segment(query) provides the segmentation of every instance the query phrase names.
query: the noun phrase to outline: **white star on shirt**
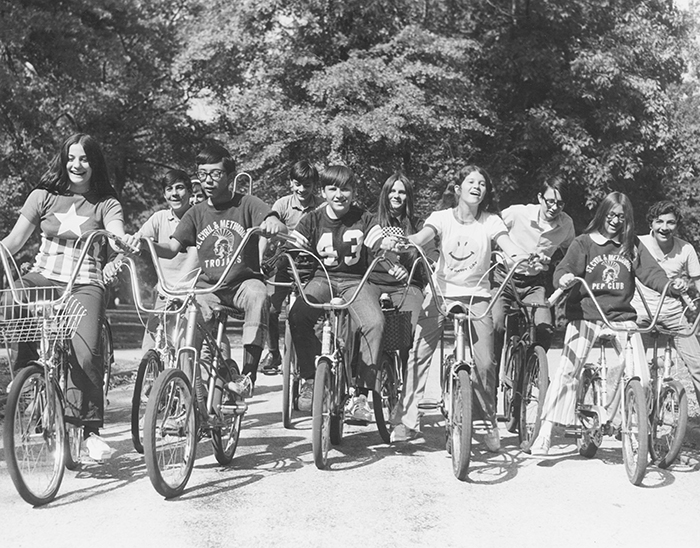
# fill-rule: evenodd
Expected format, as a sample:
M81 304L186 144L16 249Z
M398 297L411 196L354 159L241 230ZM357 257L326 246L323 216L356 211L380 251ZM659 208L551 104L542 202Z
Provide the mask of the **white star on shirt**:
M81 225L90 219L88 216L81 216L76 213L75 204L72 204L68 212L66 213L53 213L60 222L60 225L56 235L60 235L68 232L72 232L80 238L82 235Z

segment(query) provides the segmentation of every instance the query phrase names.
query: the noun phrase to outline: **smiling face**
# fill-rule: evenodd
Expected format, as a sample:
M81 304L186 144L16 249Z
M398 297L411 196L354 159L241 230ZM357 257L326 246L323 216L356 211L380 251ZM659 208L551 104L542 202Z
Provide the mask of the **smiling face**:
M458 198L458 205L465 205L471 208L478 208L479 204L483 201L486 195L487 186L485 177L477 171L471 171L465 178L460 185L455 185L455 192Z
M342 218L350 209L355 193L355 188L347 183L342 185L327 185L322 189L322 194L327 203L327 211L331 217L338 218Z
M290 179L290 187L291 193L297 196L300 202L304 205L308 204L311 200L315 189L313 182L309 181L301 181L294 179Z
M392 216L399 217L403 215L406 207L407 191L405 184L401 181L397 180L393 184L388 194L389 205Z
M90 187L90 181L93 172L82 144L77 143L70 146L68 153L66 168L67 170L71 190L75 192L83 193L88 191Z
M601 234L609 239L612 239L620 233L624 227L625 223L624 207L620 204L615 204L607 214L602 229Z
M173 212L177 214L185 211L189 208L191 195L185 183L181 181L177 181L172 184L167 185L164 189L164 198Z
M678 226L678 221L676 215L673 213L665 213L653 219L651 223L651 233L661 247L673 243L674 236Z

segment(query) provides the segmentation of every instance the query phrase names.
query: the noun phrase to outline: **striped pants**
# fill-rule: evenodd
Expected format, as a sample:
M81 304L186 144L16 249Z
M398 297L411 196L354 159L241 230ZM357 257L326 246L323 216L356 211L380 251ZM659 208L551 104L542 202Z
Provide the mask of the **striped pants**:
M575 412L578 385L582 370L593 345L602 334L611 332L604 323L584 320L575 320L568 323L559 366L546 393L541 419L566 426L576 424ZM620 359L621 365L625 358L625 350L628 340L632 347L634 364L626 364L627 376L638 376L646 389L649 383L649 375L645 351L640 333L632 334L622 331L615 331L615 336L612 341L612 345ZM637 327L634 321L610 323L616 327Z

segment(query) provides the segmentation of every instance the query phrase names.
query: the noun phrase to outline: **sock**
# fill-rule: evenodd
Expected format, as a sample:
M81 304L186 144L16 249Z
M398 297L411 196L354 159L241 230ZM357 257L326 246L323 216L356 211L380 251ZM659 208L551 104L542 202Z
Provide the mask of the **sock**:
M255 345L244 345L244 357L243 362L244 364L242 372L243 376L249 374L251 381L255 384L258 366L262 352L262 347Z

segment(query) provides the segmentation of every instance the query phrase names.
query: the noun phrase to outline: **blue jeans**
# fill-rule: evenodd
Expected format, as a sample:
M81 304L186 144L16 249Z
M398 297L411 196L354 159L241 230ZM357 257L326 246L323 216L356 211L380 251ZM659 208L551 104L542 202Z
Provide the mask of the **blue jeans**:
M384 317L379 304L380 289L368 282L362 288L355 301L348 309L354 332L355 325L359 336L359 351L357 357L355 374L359 379L359 387L374 389L376 378L376 367L380 354L384 323ZM300 374L303 379L313 379L315 375L315 359L321 352L321 343L315 331L315 326L318 320L323 314L322 310L309 307L301 298L297 298L290 311L288 319L299 366ZM347 280L339 281L331 279L332 289L325 278L315 277L304 287L304 292L310 301L316 303L329 302L332 296L339 296L348 299L354 294L359 280Z

